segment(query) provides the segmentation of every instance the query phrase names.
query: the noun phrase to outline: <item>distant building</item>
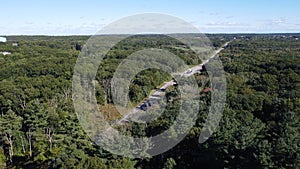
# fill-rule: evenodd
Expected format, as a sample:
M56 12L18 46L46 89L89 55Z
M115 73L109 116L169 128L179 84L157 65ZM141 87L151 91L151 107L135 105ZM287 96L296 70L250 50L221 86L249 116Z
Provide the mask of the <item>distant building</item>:
M3 56L7 55L10 55L12 53L10 52L0 52L0 54L5 55Z
M7 39L4 37L0 37L0 42L7 42Z
M12 43L12 46L18 46L18 43Z

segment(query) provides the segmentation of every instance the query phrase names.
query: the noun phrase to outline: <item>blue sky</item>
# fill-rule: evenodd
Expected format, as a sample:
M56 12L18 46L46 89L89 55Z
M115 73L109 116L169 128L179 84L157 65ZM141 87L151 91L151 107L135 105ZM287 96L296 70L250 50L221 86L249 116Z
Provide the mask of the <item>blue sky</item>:
M300 0L244 0L173 0L126 0L104 0L106 1L98 0L53 0L49 1L37 0L30 0L26 1L20 0L2 0L0 9L2 13L0 16L0 35L75 35L86 34L90 35L95 33L104 26L123 17L135 14L152 12L172 15L181 18L199 28L200 32L211 33L253 33L300 32Z

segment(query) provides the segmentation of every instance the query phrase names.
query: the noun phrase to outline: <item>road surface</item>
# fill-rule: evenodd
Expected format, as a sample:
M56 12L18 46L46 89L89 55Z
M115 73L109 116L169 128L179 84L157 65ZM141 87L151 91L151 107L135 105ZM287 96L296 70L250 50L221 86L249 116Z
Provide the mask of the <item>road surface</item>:
M200 64L193 67L189 69L183 73L182 72L181 76L188 77L196 73L200 73L203 68L203 65L207 64L210 60L211 59L212 59L218 55L221 51L225 49L225 47L227 47L230 42L233 42L231 41L227 42L222 46L222 47L215 51L213 55L206 60L204 61Z

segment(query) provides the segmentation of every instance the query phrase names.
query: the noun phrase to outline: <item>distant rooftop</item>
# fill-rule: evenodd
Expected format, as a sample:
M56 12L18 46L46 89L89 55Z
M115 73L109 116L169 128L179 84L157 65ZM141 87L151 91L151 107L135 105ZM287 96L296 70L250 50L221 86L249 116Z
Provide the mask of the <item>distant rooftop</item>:
M3 56L7 55L10 55L12 53L10 52L0 52L0 54L5 55Z
M7 39L4 37L0 37L0 42L7 42Z

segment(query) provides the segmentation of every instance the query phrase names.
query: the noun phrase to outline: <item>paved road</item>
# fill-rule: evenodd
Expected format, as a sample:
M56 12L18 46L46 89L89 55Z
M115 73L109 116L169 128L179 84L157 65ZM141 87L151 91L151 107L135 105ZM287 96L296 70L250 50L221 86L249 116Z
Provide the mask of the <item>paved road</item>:
M210 60L211 59L212 59L218 55L221 51L225 49L225 47L227 47L230 42L233 42L231 41L227 42L222 46L222 47L215 51L213 55L206 60L204 61L199 65L197 65L189 69L183 73L182 72L181 76L188 77L196 73L200 73L203 68L203 65L207 64Z
M159 101L164 96L165 92L165 91L168 87L172 86L177 83L175 82L172 80L173 81L165 82L164 85L157 90L152 94L144 101L131 112L126 114L123 118L117 121L116 124L119 125L123 122L125 121L129 121L130 116L134 116L134 114L142 110L143 108L141 107L145 104L154 104L152 103L156 100Z
M143 110L143 105L153 101L153 100L157 100L161 99L162 96L164 96L165 92L166 89L171 86L175 84L176 84L172 79L172 81L166 82L164 84L161 88L156 91L137 107L132 111L128 113L121 119L116 122L117 126L118 125L122 124L122 122L131 121L128 119L132 119L133 118L129 116L133 116L138 112ZM187 70L182 73L178 73L182 76L187 77L199 72L203 69L203 65L207 64L210 60L211 59L215 57L223 50L228 46L228 44L232 42L233 41L228 41L230 42L226 42L222 47L215 51L213 55L206 60L202 62L202 63Z

